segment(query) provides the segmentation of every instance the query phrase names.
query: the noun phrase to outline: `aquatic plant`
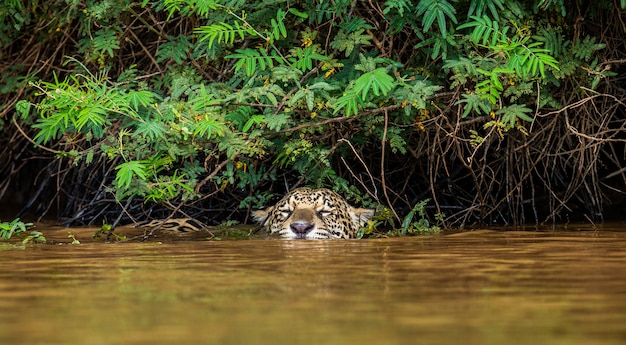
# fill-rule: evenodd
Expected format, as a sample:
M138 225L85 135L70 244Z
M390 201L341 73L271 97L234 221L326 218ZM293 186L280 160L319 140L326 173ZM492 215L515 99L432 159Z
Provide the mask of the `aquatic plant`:
M27 231L34 225L31 223L26 223L22 222L18 217L10 222L4 222L0 221L0 239L4 241L8 241L12 238L16 237L20 238L22 244L31 243L45 243L46 239L41 232L37 231Z

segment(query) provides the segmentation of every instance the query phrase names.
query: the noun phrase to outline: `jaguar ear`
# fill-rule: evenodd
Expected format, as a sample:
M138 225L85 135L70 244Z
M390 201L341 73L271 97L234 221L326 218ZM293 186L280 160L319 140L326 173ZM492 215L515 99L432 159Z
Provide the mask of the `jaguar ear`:
M353 222L357 227L361 227L365 225L367 221L368 220L373 217L374 213L375 213L375 209L363 208L356 208L352 207L350 210L350 214L352 218Z
M252 211L251 215L253 220L259 224L263 225L263 226L267 225L269 216L269 214L273 211L274 207L273 206L263 210L258 210Z

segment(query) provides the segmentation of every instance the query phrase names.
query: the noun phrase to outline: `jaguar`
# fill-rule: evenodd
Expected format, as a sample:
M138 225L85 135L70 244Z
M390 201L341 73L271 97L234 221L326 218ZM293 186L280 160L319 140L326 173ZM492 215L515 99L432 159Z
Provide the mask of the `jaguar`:
M188 234L200 232L204 230L208 230L208 227L204 224L192 218L174 218L170 219L164 220L159 219L140 222L134 225L134 227L146 229L151 233L158 230L162 231L165 233L175 235L184 236Z
M253 211L251 217L272 235L276 235L282 238L295 239L326 239L335 238L340 239L355 238L358 231L374 214L374 209L352 207L342 196L333 191L325 188L316 189L303 187L292 190L274 205L265 209Z

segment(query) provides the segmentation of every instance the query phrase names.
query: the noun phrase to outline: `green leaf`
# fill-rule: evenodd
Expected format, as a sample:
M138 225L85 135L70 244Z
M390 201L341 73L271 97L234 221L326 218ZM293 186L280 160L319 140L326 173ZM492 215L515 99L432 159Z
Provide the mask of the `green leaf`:
M119 40L116 33L110 30L105 29L101 29L96 32L91 42L92 48L97 52L104 53L108 53L110 57L114 57L114 50L120 49L119 44Z
M500 11L504 10L503 0L475 0L470 2L470 6L468 10L468 16L475 16L482 17L488 8L491 15L495 20L500 20L499 13Z
M130 91L127 96L129 100L130 104L135 111L139 111L139 106L147 107L153 103L155 99L155 94L150 91L143 90L141 91Z
M487 16L477 17L479 16L470 16L474 20L461 25L456 30L461 30L467 28L474 28L469 38L476 44L479 44L495 46L498 44L507 42L507 34L509 27L500 28L498 21L493 21Z
M195 135L209 139L222 136L227 130L226 126L222 122L215 118L208 115L205 115L197 124L194 130L194 135Z
M346 57L349 57L352 52L357 46L362 45L369 45L372 38L369 34L362 34L366 31L363 29L361 29L351 33L347 33L341 29L330 44L331 47L340 51L344 51Z
M363 102L359 97L355 90L349 90L341 97L336 100L335 105L335 109L334 114L338 113L340 110L345 109L346 116L350 116L350 115L358 113L358 104L362 104Z
M80 131L85 127L91 130L100 132L102 126L104 126L106 119L107 110L98 104L94 104L86 107L80 110L76 119L74 122L77 130Z
M268 55L267 51L263 48L254 49L250 48L244 49L237 49L235 54L231 54L225 57L239 60L235 64L235 70L238 71L244 67L247 76L252 76L259 71L263 71L274 66L274 61L275 57Z
M308 14L300 11L292 7L291 6L288 10L290 13L301 18L306 19L308 18Z
M156 61L160 63L169 59L171 59L178 64L182 64L188 57L193 47L187 36L182 35L171 41L166 42L160 45L158 50L156 53Z
M367 96L370 91L376 96L380 96L381 92L384 96L396 86L393 77L388 75L385 68L381 67L371 72L365 73L356 80L354 89L356 93L360 95L363 100L368 100Z
M534 111L528 108L524 105L520 104L514 104L512 105L506 106L496 111L496 115L500 115L502 118L502 122L507 123L511 128L514 127L516 120L519 119L529 122L533 122L533 118L525 114L530 113Z
M417 5L417 15L418 17L423 15L422 19L423 31L428 32L436 19L438 26L441 35L445 38L447 35L447 19L454 23L458 23L457 19L455 15L456 11L454 7L446 0L421 0Z
M263 115L254 115L250 117L250 118L245 124L242 129L243 132L248 132L253 125L256 124L261 124L265 122L265 116Z
M218 9L216 0L203 0L199 1L194 1L195 11L199 16L204 17L206 18L212 10L216 10Z
M130 161L121 164L115 167L115 171L117 169L116 178L117 185L125 189L128 189L131 183L134 178L138 178L145 181L147 175L146 170L146 161Z
M212 48L214 43L224 43L232 45L237 37L243 40L246 35L256 35L256 33L250 28L244 25L243 26L237 22L233 26L227 23L223 22L206 26L201 26L195 29L194 32L200 35L199 42L203 42L208 40L208 49Z
M282 113L278 114L266 115L265 119L267 122L267 128L273 131L277 131L283 128L288 123L291 118L288 114Z
M463 98L456 102L455 105L464 104L464 111L461 118L467 117L472 111L479 115L485 115L490 113L491 109L491 104L483 97L477 94L463 94L462 96Z
M509 61L509 66L516 71L520 77L528 77L526 76L534 77L539 75L543 78L545 78L545 66L548 65L557 70L559 70L558 62L555 58L548 54L549 51L539 47L544 44L541 42L535 42L524 46L519 46Z
M385 7L383 11L383 14L387 15L388 13L392 12L393 9L397 10L399 16L402 17L404 16L404 12L407 11L407 12L411 10L412 4L406 0L388 0L386 1L385 2Z
M326 56L314 53L314 49L312 45L303 49L298 47L291 50L292 54L296 57L290 59L290 60L296 68L303 72L313 69L313 60L326 61L330 59Z
M149 121L142 122L137 125L135 132L136 135L146 136L151 140L163 140L166 138L165 135L167 128L161 121L151 120L147 120Z
M28 118L30 111L31 107L31 103L25 100L19 100L16 104L15 106L16 110L21 116L24 119Z

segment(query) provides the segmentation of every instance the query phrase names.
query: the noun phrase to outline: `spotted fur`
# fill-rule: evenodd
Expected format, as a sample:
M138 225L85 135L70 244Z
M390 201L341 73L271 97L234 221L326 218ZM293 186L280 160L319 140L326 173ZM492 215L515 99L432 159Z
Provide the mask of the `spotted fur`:
M183 236L187 234L199 232L207 229L207 226L194 219L188 218L173 218L166 221L157 219L143 222L136 224L135 227L138 227L153 231L157 230L162 231L168 234Z
M278 203L263 210L254 211L251 216L271 234L277 235L283 238L304 239L354 238L359 228L363 226L374 214L374 209L357 208L353 207L342 197L333 191L323 188L319 189L303 188L298 188L285 195Z

